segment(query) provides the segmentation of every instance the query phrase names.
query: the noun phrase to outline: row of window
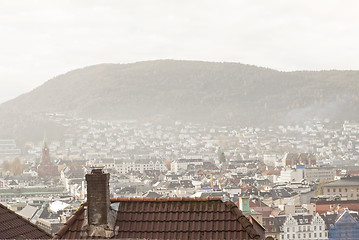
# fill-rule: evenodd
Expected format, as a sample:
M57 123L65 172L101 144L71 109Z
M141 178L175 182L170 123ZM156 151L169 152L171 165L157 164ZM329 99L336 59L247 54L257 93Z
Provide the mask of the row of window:
M311 226L299 226L298 229L298 231L311 231ZM318 230L317 229L317 226L314 225L313 228L314 231ZM296 231L295 227L292 227L292 232L296 232ZM290 228L288 227L287 226L286 232L290 232ZM322 226L319 226L318 228L321 232L322 229Z
M313 238L318 238L316 237L322 238L323 236L326 237L328 236L328 233L326 232L323 234L321 231L319 234L315 233L314 232L312 236L312 233L306 233L290 234L286 234L286 238L285 238L285 234L283 234L281 235L281 239L300 239L312 238L313 235Z
M330 193L331 192L331 188L327 188L327 192ZM333 188L332 191L334 194L336 192L336 188ZM344 188L343 192L348 192L348 189L346 188ZM342 188L338 188L338 192L342 192ZM352 188L349 190L352 192L355 190ZM357 192L359 192L359 188L357 188Z

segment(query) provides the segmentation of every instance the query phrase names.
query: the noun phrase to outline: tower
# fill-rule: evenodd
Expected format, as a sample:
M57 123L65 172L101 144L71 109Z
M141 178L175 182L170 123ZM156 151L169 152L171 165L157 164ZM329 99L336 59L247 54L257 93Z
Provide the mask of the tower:
M47 141L46 134L45 134L43 143L42 154L40 162L37 169L38 171L38 175L41 177L54 177L58 175L58 172L57 167L52 164L50 157L50 153L49 148L47 144Z

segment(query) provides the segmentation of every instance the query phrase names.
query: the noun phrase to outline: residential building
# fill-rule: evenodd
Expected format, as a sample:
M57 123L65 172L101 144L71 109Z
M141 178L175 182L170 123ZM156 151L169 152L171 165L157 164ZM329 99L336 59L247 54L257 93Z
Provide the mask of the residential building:
M336 173L336 172L335 168L331 167L307 167L309 168L305 168L304 176L306 180L310 182L321 181L333 181L335 177Z
M341 209L346 208L350 209L350 210L359 212L359 200L347 200L337 196L333 197L332 195L331 197L327 196L328 197L322 197L312 198L310 201L316 205L316 211L320 214L325 214L330 213L337 212Z
M357 213L355 217L354 218L354 214L351 214L349 210L345 208L345 210L338 213L335 219L335 221L328 226L329 230L329 239L359 239L359 221Z
M310 153L286 153L282 159L283 166L293 167L294 166L301 165L308 166L312 166L316 165L316 159L314 155Z
M344 197L348 200L359 200L359 177L355 176L356 177L346 177L342 178L339 180L327 183L323 185L323 194L329 196L339 196Z
M21 155L21 149L17 148L16 144L14 139L0 139L0 157L4 158L9 157L13 157Z
M186 170L187 169L189 165L195 165L193 166L199 165L203 165L203 160L201 159L180 159L173 161L171 164L171 171L175 173L178 173L179 170L182 169Z
M299 215L295 216L289 215L286 219L282 226L282 230L280 234L280 240L307 239L328 239L328 231L326 230L326 226L325 222L318 213L315 215Z
M143 173L146 171L150 171L154 170L162 172L164 172L168 170L164 162L164 161L157 159L151 159L129 160L107 159L100 159L98 160L92 160L87 162L88 167L89 166L102 166L106 169L116 169L116 171L122 174L126 174L132 171L137 171L141 173Z

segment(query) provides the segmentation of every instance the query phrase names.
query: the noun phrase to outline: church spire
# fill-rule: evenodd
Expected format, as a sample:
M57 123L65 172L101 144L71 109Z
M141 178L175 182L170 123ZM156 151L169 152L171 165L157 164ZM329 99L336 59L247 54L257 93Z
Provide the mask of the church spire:
M44 131L43 143L43 147L47 147L47 138L46 131Z

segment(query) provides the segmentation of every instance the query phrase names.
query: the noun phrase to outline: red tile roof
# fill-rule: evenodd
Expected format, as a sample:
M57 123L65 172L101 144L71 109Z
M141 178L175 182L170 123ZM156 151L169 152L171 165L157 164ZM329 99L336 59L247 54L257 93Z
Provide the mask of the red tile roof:
M14 239L22 236L26 239L51 239L52 236L29 221L25 219L19 215L5 207L4 205L0 204L0 239Z
M218 197L208 197L204 198L112 198L110 202L119 203L116 224L118 230L113 238L119 239L213 239L260 239L260 235L255 231L252 224L232 202L224 202ZM86 207L85 202L73 215L54 237L55 238L67 239L82 238L83 225Z
M280 172L282 171L278 170L266 170L261 173L263 175L280 175Z

